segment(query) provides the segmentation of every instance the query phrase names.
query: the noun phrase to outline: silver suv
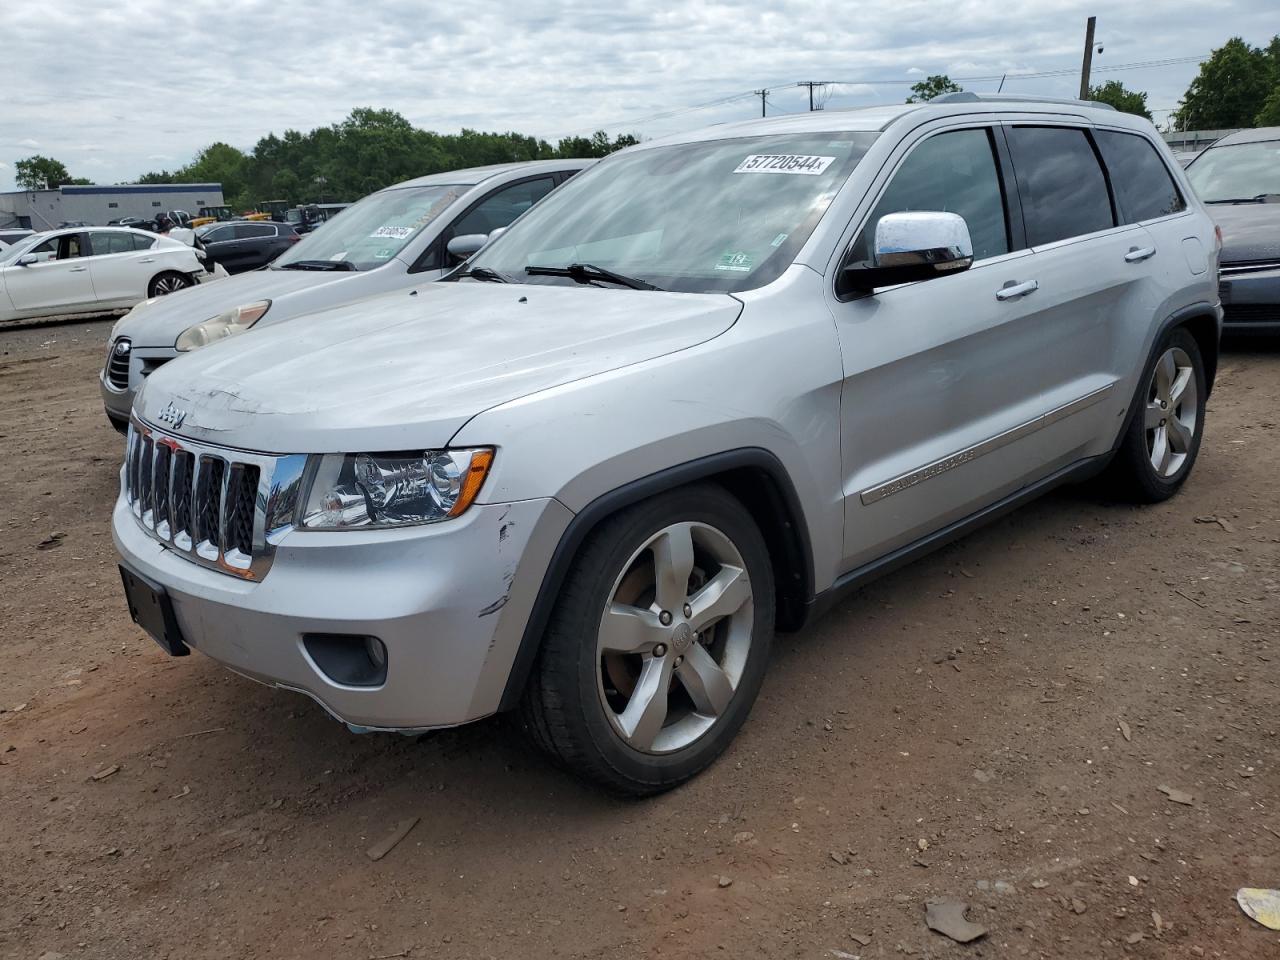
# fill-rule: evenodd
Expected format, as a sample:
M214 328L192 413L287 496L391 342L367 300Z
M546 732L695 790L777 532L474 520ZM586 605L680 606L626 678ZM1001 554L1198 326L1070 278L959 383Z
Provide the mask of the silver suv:
M1174 495L1196 462L1221 326L1214 226L1149 122L1087 104L967 97L929 104L817 113L724 126L644 144L606 159L552 194L444 282L378 296L212 346L156 370L136 400L113 528L131 613L173 655L195 648L249 677L309 695L356 730L420 731L519 709L534 740L569 770L615 791L641 795L673 787L708 766L741 727L765 676L774 630L796 631L839 595L1059 484L1105 471L1108 491L1151 503Z

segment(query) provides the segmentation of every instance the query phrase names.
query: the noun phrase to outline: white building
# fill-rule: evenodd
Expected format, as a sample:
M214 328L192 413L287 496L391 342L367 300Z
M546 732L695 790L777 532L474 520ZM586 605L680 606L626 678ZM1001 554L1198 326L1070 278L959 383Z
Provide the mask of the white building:
M60 223L81 221L93 225L103 225L123 217L137 217L148 221L162 211L183 209L195 217L202 206L221 206L224 202L221 183L198 184L162 184L61 186L54 189L0 193L0 227L21 227L39 231L56 228Z

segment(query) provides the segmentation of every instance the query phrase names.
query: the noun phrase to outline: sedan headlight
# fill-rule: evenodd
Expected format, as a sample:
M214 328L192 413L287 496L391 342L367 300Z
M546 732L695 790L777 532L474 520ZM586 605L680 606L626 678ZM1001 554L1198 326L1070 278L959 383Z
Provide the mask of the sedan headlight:
M271 300L264 300L237 307L188 328L180 334L175 343L175 348L179 351L190 351L228 337L242 333L247 330L267 312L271 304Z
M365 527L393 527L436 522L459 516L472 504L482 485L494 458L492 448L433 450L412 454L331 454L317 458L300 522L304 529L329 530Z

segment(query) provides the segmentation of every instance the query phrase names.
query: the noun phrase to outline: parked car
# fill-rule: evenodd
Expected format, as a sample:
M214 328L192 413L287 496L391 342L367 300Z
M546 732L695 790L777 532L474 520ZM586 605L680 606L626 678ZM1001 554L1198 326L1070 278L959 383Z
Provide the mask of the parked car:
M620 793L645 794L673 787L709 765L741 727L764 678L774 629L795 630L845 591L1058 484L1108 470L1109 491L1149 502L1172 497L1194 466L1218 357L1215 228L1149 121L1074 101L1053 103L969 96L924 104L805 114L721 126L640 145L607 158L538 205L444 282L372 297L200 351L156 371L138 394L113 524L130 611L172 654L197 649L250 677L309 695L356 729L408 731L454 725L518 707L536 742L573 772ZM360 218L354 208L313 236L327 243Z
M107 417L122 431L126 428L134 394L145 377L159 365L214 340L380 292L407 289L442 276L477 249L490 231L506 225L546 194L593 161L571 159L510 164L453 171L408 181L369 195L278 258L268 270L240 274L221 284L192 291L185 304L145 303L117 323L111 334L111 351L122 342L129 362L105 365L99 380Z
M134 229L114 227L94 227L86 229L58 230L32 235L0 253L0 320L69 314L100 313L131 307L145 299L161 297L203 281L210 276L194 249L179 242Z
M1223 236L1220 291L1225 315L1225 331L1230 334L1280 334L1280 126L1245 130L1226 136L1207 148L1187 169L1187 175L1202 200L1209 205Z
M34 235L34 231L24 228L5 228L0 230L0 243L4 243L7 245L12 245L21 240Z
M232 274L263 267L300 240L300 235L289 225L270 222L233 221L206 225L197 229L197 233L210 257Z

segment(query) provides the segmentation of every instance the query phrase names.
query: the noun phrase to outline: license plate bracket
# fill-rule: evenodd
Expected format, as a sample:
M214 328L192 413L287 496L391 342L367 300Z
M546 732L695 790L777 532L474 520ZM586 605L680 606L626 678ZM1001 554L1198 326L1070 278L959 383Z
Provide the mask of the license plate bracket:
M191 652L184 640L176 618L171 599L162 586L120 564L119 569L130 614L134 622L141 627L171 656L185 656Z

